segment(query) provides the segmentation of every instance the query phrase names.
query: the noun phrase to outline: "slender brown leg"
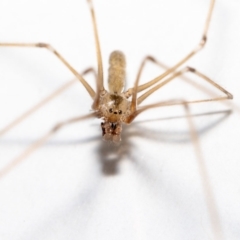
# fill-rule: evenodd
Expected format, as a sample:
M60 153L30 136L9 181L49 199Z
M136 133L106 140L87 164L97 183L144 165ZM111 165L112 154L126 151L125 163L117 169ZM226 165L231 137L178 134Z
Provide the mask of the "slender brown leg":
M187 67L173 74L173 75L165 80L161 83L152 88L137 99L137 101L138 105L150 95L157 90L168 83L173 80L185 73L189 71L197 75L218 89L226 95L226 96L203 99L188 101L182 102L184 101L175 100L163 102L160 102L153 104L146 105L141 107L137 110L132 112L128 118L126 119L126 123L130 123L141 113L149 109L157 107L188 104L193 103L197 103L213 101L218 101L222 100L231 99L233 98L232 94L230 93L219 85L206 76L199 72L195 69L190 67Z
M213 191L211 186L209 176L206 167L202 152L200 143L198 135L192 118L190 112L188 105L184 103L184 107L185 109L189 127L190 133L194 147L196 154L197 162L203 187L204 194L207 207L214 236L214 239L218 240L223 239L223 235L220 220L219 214L217 208L217 206Z
M138 91L136 91L138 84L139 86L139 81L142 74L143 70L146 65L146 64L148 61L153 63L157 65L165 70L169 69L171 67L168 67L164 64L155 59L153 56L149 55L145 57L144 58L141 63L138 71L137 74L134 84L134 87L132 88L130 88L124 93L127 98L129 98L131 95L133 99L134 97L134 93L133 95L134 88L136 93Z
M11 129L16 126L20 123L25 119L35 112L48 103L56 97L60 95L62 92L66 90L76 82L78 81L75 79L65 84L52 93L34 106L21 115L15 119L0 131L0 136L4 135L5 134ZM93 73L96 79L96 74L94 69L93 68L89 68L82 72L82 75L85 75L91 72L92 73Z
M70 124L83 120L90 118L95 116L95 113L91 113L80 117L73 118L63 122L57 124L46 134L38 140L32 144L21 154L15 158L6 166L0 171L0 178L7 174L8 172L23 161L27 157L36 150L44 144L49 138L63 127Z
M88 92L90 96L94 99L95 95L96 95L94 90L91 87L79 73L63 58L51 45L44 43L0 43L0 47L29 47L40 48L44 48L48 50L54 54L68 69L72 72L83 85Z
M88 2L91 14L93 26L94 32L95 43L97 56L98 68L97 87L96 95L92 106L93 109L97 109L99 104L99 100L100 92L103 91L104 91L103 78L103 70L101 52L99 40L97 27L95 13L93 5L92 0L87 0Z
M188 102L190 103L199 102L214 101L226 99L232 99L233 97L231 93L230 93L222 87L206 76L195 69L190 67L187 67L175 73L172 76L166 79L161 83L152 88L138 98L137 101L138 105L142 103L147 97L160 88L176 78L177 77L187 72L191 72L195 74L215 87L225 94L227 96L214 98L199 100Z
M138 85L141 75L146 64L149 61L164 69L165 70L170 68L170 67L158 60L157 60L152 56L146 56L141 63L138 72L135 82L135 84L134 88L132 88L128 89L125 93L125 95L128 99L128 97L132 96L133 99L135 95L135 99L136 100L132 99L132 105L135 104L135 106L137 105L137 100L136 95L137 97L137 92L136 90L136 94L133 94L133 89L136 89L136 85ZM183 74L184 75L180 75L179 78L201 91L205 92L210 96L214 96L214 91L194 82L191 78L188 77ZM240 114L240 109L238 106L231 102L227 101L222 101L223 104L228 106L232 108ZM134 109L134 106L131 108L136 110L136 106ZM177 71L173 71L174 75L176 72ZM162 81L166 79L161 79Z
M128 97L132 96L131 106L131 110L134 116L136 112L137 105L140 105L142 101L146 99L147 97L160 88L177 77L181 77L182 78L189 83L202 91L206 92L210 95L213 95L212 91L210 91L207 89L194 83L193 81L188 78L184 77L183 74L189 71L193 73L194 73L208 82L227 95L227 98L226 97L219 99L215 99L201 100L202 101L212 101L225 99L231 99L234 97L233 96L219 85L206 76L199 72L195 69L190 67L187 67L179 71L173 70L172 72L172 76L166 79L166 78L161 79L163 82L160 83L146 92L137 99L138 87L139 81L143 70L145 66L147 61L151 61L160 67L167 69L169 68L164 64L156 60L154 57L150 56L146 56L143 60L138 71L138 73L135 81L134 88L129 88L125 93L125 95L128 99Z
M127 98L130 98L128 97L132 96L131 106L131 110L134 111L136 110L137 100L137 96L139 81L143 70L147 62L148 61L149 61L165 69L167 69L167 67L161 63L157 61L154 57L150 56L146 56L141 63L138 71L136 79L134 85L134 87L129 89L124 93Z
M193 122L192 116L191 116L188 104L191 103L181 99L177 99L179 100L174 100L155 104L149 105L142 108L138 111L136 111L136 115L132 116L134 118L130 118L128 123L130 123L137 115L146 110L151 108L165 106L177 105L181 105L183 106L186 113L186 115L189 127L191 137L193 142L196 155L197 162L199 170L205 198L206 203L212 228L214 239L218 240L223 239L223 237L221 225L217 207L215 199L210 182L209 176L206 168L204 159L203 157L201 148L200 143L196 129Z
M192 57L204 47L207 40L207 34L209 26L211 19L212 14L215 2L215 0L211 0L209 9L205 24L201 40L200 41L194 49L186 56L175 65L174 66L170 68L162 74L150 81L137 87L137 92L140 92L150 87L158 82L167 76L172 73L184 63ZM133 89L128 89L129 93L133 92Z

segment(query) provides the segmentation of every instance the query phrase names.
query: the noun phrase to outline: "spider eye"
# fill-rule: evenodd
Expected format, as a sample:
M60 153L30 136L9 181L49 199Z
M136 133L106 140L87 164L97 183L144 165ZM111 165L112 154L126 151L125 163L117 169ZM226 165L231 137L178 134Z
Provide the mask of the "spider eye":
M121 114L122 114L122 110L119 110L118 113Z
M110 107L109 112L112 113L113 111L112 107L111 109Z

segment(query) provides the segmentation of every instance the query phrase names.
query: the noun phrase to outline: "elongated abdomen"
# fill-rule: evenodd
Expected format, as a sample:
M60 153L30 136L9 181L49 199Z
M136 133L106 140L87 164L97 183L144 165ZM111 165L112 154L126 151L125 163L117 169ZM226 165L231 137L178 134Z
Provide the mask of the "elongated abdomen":
M120 51L113 51L110 56L109 59L109 65L110 63L109 70L108 82L109 92L112 94L120 94L122 91L124 87L125 83L125 77L126 73L125 72L126 64L125 55Z

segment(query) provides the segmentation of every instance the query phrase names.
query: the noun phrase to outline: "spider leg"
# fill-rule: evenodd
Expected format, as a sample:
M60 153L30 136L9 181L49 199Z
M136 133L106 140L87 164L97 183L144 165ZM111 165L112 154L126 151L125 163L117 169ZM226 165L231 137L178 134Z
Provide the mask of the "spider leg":
M94 33L95 42L97 57L98 66L97 79L97 89L96 94L92 107L94 109L98 109L100 92L103 91L104 91L103 78L103 72L102 59L100 46L98 34L97 25L96 20L95 13L93 5L92 0L87 0L91 14L92 21Z
M187 72L191 72L202 78L202 79L206 81L225 94L227 96L225 96L210 98L195 100L188 101L184 102L176 100L164 102L160 102L153 104L146 105L142 107L137 110L132 112L126 120L126 123L130 123L142 112L152 108L159 107L175 105L180 105L193 103L197 103L213 101L218 101L222 100L231 99L233 98L232 94L230 93L222 87L206 76L195 69L190 67L186 67L181 70L176 72L170 77L166 79L161 83L155 86L146 92L137 99L137 103L138 105L142 103L142 101L146 99L146 98L157 90L178 77Z
M168 67L164 64L155 59L153 56L150 55L146 56L145 56L143 60L142 60L139 68L137 74L135 81L134 86L133 88L129 88L124 94L125 94L126 98L128 98L132 96L134 99L134 95L138 95L136 94L133 94L133 90L135 89L137 94L137 92L138 88L139 87L135 87L139 85L139 83L143 70L145 67L147 62L150 62L157 65L165 70L167 70L171 67Z
M148 55L142 61L139 68L135 82L134 87L129 89L124 93L127 99L128 98L131 96L132 96L131 107L132 111L134 111L136 110L137 98L138 86L140 78L144 68L146 65L146 63L150 61L151 62L165 69L167 69L167 67L165 65L158 61L152 56Z
M191 137L196 155L197 162L199 173L201 180L205 197L205 199L208 211L213 233L214 239L218 240L223 239L223 235L220 221L219 212L217 208L217 206L214 194L210 183L210 179L202 152L200 142L195 125L191 116L190 111L188 104L184 103L183 105L186 112L186 115L189 127Z
M150 56L146 56L141 63L138 72L135 82L135 84L138 84L142 73L145 66L147 62L149 62L153 63L162 68L165 70L167 70L171 68L164 63L163 62L156 59L152 56L148 55ZM216 94L212 90L199 84L198 84L190 78L183 74L179 76L180 79L198 89L201 91L206 92L209 96L213 96ZM129 88L125 93L125 95L128 99L128 97L132 96L132 103L131 101L132 106L131 108L133 111L136 110L137 102L137 91L135 92L136 94L133 94L133 88ZM240 114L240 109L238 106L231 102L227 101L222 101L223 104L227 106L232 108ZM173 74L176 74L177 70L173 71ZM162 81L166 79L164 78L160 80ZM199 73L195 70L195 73ZM230 95L230 99L232 98ZM200 77L203 77L203 73L202 76ZM192 68L191 68L192 70L194 69ZM136 88L136 86L133 87Z
M48 103L56 97L66 90L71 86L78 80L75 79L71 81L66 83L62 86L46 97L31 108L22 114L11 122L1 130L0 131L0 136L4 135L5 134L14 127L16 126L32 114ZM91 72L94 74L94 75L96 79L96 74L94 69L93 68L89 68L84 71L83 71L81 75L85 75Z
M57 124L46 134L35 142L33 143L24 151L20 155L15 158L6 166L0 171L0 178L7 174L9 171L22 162L27 157L32 153L42 146L48 139L61 129L66 126L73 123L90 118L95 116L95 113L91 113L86 115L69 119L69 120L64 121Z
M88 92L91 97L94 98L96 94L95 93L95 92L91 87L79 73L63 58L51 45L44 43L0 43L0 47L29 47L40 48L44 48L51 52L67 67L77 78L83 85Z
M186 114L185 117L187 118L189 131L193 143L195 154L196 152L196 157L199 173L201 180L207 208L211 225L213 235L215 240L222 239L223 239L222 229L221 226L219 214L215 198L210 182L209 174L208 173L205 162L202 152L199 138L197 132L196 128L193 121L193 117L190 112L189 105L190 102L180 99L176 100L175 100L149 105L141 111L140 109L139 113L148 109L155 107L165 106L178 105L182 105Z
M187 102L188 103L202 102L213 101L228 99L233 99L233 97L231 93L230 93L222 87L205 75L195 69L191 67L186 67L181 70L177 72L176 72L170 77L166 79L161 83L155 86L146 92L137 99L137 101L138 105L142 103L145 99L157 90L171 81L175 79L183 74L187 72L190 72L198 76L202 79L206 81L225 94L227 96L211 98L207 99L198 100Z
M209 9L205 23L205 24L201 39L200 41L194 49L176 64L172 67L168 69L163 73L155 78L144 84L140 85L138 83L139 79L138 76L135 82L134 87L135 88L131 88L127 91L130 96L134 93L135 94L137 94L137 92L140 92L150 87L160 81L167 76L172 73L178 68L192 57L201 50L205 46L207 39L207 35L211 19L214 6L215 2L215 0L211 0ZM150 57L146 57L141 65L141 66L138 73L142 74L141 73L142 69L145 64L146 60L150 60L153 62L157 62L154 58Z

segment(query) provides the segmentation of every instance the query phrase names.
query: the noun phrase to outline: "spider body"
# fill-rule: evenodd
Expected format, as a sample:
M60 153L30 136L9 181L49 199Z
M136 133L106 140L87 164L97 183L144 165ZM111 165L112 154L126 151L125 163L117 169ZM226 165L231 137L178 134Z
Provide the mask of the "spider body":
M125 83L125 70L126 64L125 57L123 53L119 51L113 51L110 56L109 61L110 67L109 65L109 70L108 85L109 91L102 90L99 97L99 105L97 111L97 115L105 121L101 123L103 139L108 141L117 142L121 141L122 122L125 123L129 116L131 112L131 102L127 98L126 94L123 91Z
M71 65L58 51L49 44L40 42L26 43L16 43L0 42L0 47L38 48L47 50L53 54L73 73L89 94L93 101L92 108L93 112L63 121L55 125L50 131L33 143L24 151L16 157L0 171L0 177L4 176L17 165L46 142L54 134L67 125L94 117L99 117L102 121L101 125L103 140L115 143L119 143L121 140L122 124L129 124L140 114L149 109L177 105L182 106L185 112L187 122L192 141L195 147L196 156L202 177L207 206L215 239L221 239L221 226L215 201L214 196L208 183L208 174L205 168L200 146L199 147L198 133L194 126L188 105L195 103L226 100L234 98L230 93L208 77L192 67L183 66L186 62L199 52L205 45L207 39L209 26L215 2L215 0L209 0L209 8L201 38L195 47L189 53L179 60L175 65L168 67L150 55L146 56L141 62L133 87L125 91L126 73L126 62L124 54L119 51L113 51L110 56L109 60L108 81L108 90L105 89L103 82L103 71L101 51L98 34L94 8L91 0L87 0L92 20L94 34L98 68L96 72L92 67L87 69L80 74ZM194 75L218 90L223 94L221 95L210 94L208 90L196 84L190 78L187 82L192 83L193 87L207 94L207 97L199 99L185 99L185 93L182 94L184 98L176 99L167 99L165 102L161 101L151 104L145 105L140 105L146 98L170 82L182 77L188 72ZM75 80L64 85L10 123L0 131L0 136L4 134L24 120L34 112L57 96L68 88ZM147 62L149 62L164 69L164 72L140 85L140 79L142 72L145 67ZM96 78L97 88L94 90L84 78L90 71ZM116 148L112 148L115 156L119 155L120 151L116 151ZM103 157L106 163L104 151L100 150ZM117 157L113 162L115 164L119 161ZM141 91L145 91L142 95L138 96ZM126 145L129 145L127 141Z

